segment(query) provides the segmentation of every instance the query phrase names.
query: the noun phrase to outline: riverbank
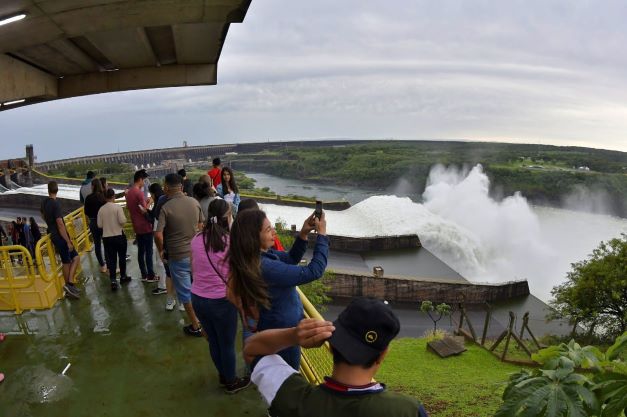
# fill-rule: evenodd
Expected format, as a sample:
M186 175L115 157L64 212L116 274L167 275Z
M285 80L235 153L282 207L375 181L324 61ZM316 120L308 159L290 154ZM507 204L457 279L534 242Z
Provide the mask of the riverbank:
M491 182L490 195L497 199L519 192L534 204L555 207L567 207L627 217L627 153L585 148L489 143L420 141L373 141L366 144L349 144L340 147L326 148L305 148L294 144L256 154L231 155L225 160L238 170L261 172L288 179L303 180L318 184L377 189L418 196L424 191L430 171L437 163L448 166L471 167L481 163Z

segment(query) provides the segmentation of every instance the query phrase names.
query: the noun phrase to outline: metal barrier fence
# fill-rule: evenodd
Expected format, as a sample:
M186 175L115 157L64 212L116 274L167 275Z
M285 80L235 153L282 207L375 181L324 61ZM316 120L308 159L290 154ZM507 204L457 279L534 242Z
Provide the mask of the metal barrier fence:
M320 348L302 349L300 369L301 373L310 383L319 384L324 382L324 377L331 375L333 365L332 356L329 343L325 342ZM324 319L301 290L297 288L300 297L303 305L305 317L309 318Z
M64 295L63 290L64 281L62 271L62 265L58 259L51 238L49 234L39 240L34 250L35 260L26 247L16 245L0 247L0 263L2 274L0 278L0 310L14 310L17 315L28 309L41 309L50 308ZM73 245L80 254L91 249L90 233L87 220L82 207L64 217L64 222ZM79 275L82 269L80 263L75 274Z

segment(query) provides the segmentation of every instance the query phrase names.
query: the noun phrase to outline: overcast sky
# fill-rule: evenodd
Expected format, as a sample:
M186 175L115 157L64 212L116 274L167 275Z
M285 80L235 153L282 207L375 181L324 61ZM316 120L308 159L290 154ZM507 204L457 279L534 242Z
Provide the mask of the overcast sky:
M568 0L483 1L319 0L312 2L280 0L253 0L244 23L231 25L219 64L217 86L176 88L125 92L61 100L0 112L1 158L24 155L24 145L33 142L39 161L90 154L181 145L184 139L191 145L277 140L332 138L465 139L586 146L627 151L627 2L621 0L600 2Z

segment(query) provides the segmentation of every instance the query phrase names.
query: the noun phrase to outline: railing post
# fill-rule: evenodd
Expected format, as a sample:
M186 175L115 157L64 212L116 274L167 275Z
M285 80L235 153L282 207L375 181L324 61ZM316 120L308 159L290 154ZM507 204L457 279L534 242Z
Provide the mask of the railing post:
M85 235L85 245L84 250L87 251L91 250L92 246L92 243L90 238L89 240L90 231L89 227L89 223L85 213L84 208L81 208L80 210L82 222L83 224L83 232Z

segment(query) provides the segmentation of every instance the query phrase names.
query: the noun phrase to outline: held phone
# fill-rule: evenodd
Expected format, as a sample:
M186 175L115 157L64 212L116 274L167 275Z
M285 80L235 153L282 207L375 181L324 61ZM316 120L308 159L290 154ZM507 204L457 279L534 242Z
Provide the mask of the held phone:
M314 214L315 217L319 219L321 218L323 208L323 204L322 201L318 200L316 200L316 204Z

